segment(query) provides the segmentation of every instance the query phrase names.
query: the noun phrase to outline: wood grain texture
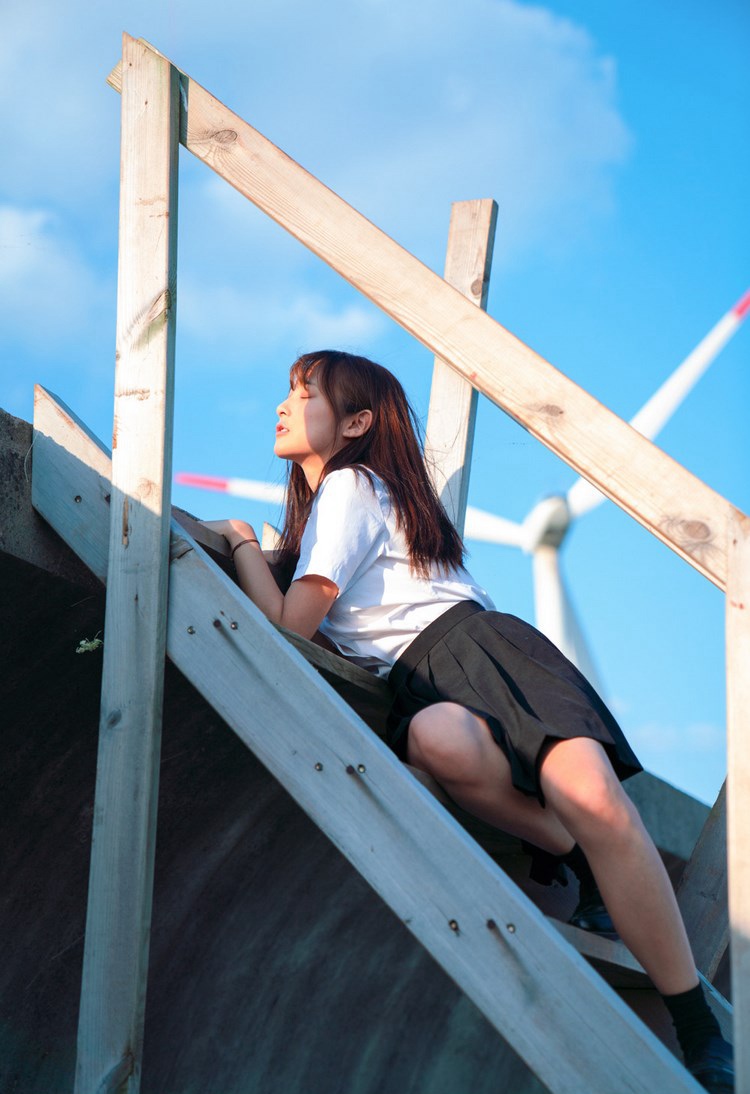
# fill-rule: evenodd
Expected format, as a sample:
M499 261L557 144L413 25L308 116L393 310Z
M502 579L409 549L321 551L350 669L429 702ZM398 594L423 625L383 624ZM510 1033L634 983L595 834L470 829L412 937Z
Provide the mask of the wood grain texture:
M709 815L677 889L677 898L690 941L697 967L708 980L713 980L729 942L729 929L727 883L727 848L726 787L725 783Z
M76 1068L76 1094L122 1091L134 1094L139 1090L151 908L166 629L172 435L177 217L177 157L179 141L179 79L167 61L126 35L123 41L122 148L117 317L117 351L106 619L97 782Z
M665 1091L698 1091L683 1069L546 921L544 917L445 812L236 587L195 545L171 562L167 640L169 656L367 880L551 1090L575 1093L606 1090L614 1068L623 1091L651 1091L656 1083ZM64 512L57 512L62 536L67 535ZM88 555L96 537L84 537ZM177 534L188 542L187 532L176 527Z
M427 423L425 434L425 457L439 496L450 518L462 535L464 527L470 474L477 401L476 389L441 359L436 357L434 364ZM446 281L479 307L486 310L498 207L492 199L452 203L444 277Z
M403 327L656 536L722 589L726 583L726 533L733 506L530 349L362 216L184 73L181 86L189 108L181 138L186 148L337 271ZM116 67L108 81L117 89L120 76Z
M727 758L728 766L727 789L727 828L730 937L736 1061L736 1090L744 1092L750 1090L750 670L750 519L742 516L733 523L728 540L729 574L727 593Z

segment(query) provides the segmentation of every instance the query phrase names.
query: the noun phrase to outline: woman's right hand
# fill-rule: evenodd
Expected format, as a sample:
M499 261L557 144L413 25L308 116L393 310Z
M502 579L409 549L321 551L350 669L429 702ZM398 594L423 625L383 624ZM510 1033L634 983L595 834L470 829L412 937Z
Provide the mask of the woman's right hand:
M246 539L258 539L251 525L244 521L237 519L227 519L214 521L201 521L204 526L224 536L227 540L232 550Z

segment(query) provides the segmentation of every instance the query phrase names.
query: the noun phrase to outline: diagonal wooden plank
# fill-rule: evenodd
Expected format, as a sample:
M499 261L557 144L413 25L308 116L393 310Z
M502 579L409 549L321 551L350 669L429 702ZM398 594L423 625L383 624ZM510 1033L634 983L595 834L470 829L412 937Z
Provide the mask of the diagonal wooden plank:
M114 426L106 614L98 761L76 1068L75 1094L114 1090L137 1094L140 1082L153 879L166 627L172 433L177 219L177 157L179 145L179 77L166 60L126 36L123 44L122 151Z
M709 980L713 980L729 941L728 897L727 892L727 844L726 787L725 783L707 819L693 853L688 862L677 890L677 898L693 951L697 967Z
M477 392L467 380L459 375L444 362L437 357L434 363L425 440L425 456L439 495L451 519L462 534L464 529L477 403ZM493 199L455 202L452 206L444 276L446 281L481 308L486 310L498 207Z
M622 1092L700 1091L687 1073L521 893L433 799L223 573L215 567L185 531L174 525L167 640L169 656L362 874L553 1092L582 1094L611 1089L613 1074ZM68 437L75 424L68 416L58 414L36 424L40 438L35 447L35 504L65 540L74 540L93 571L103 574L105 533L80 535L77 497L92 496L89 520L107 523L107 505L100 488L106 453L86 451L96 447L89 436ZM62 481L54 459L58 449L75 450L78 456L65 462ZM59 494L68 499L68 510L59 502ZM49 433L65 425L64 436Z
M545 361L362 216L188 76L182 75L183 97L189 105L181 138L185 147L348 280L354 286L656 536L721 588L726 586L726 528L734 507ZM120 70L117 65L108 80L119 91Z
M736 1091L750 1091L750 673L747 668L750 664L750 518L742 517L735 521L729 532L729 570L726 623L727 641L727 829L731 964L736 1059Z

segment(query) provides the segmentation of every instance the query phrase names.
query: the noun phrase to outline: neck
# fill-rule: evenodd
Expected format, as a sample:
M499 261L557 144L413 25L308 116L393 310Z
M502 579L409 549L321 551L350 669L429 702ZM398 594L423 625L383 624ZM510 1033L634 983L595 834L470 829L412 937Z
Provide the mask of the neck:
M311 492L315 493L320 485L325 462L318 458L304 462L300 465Z

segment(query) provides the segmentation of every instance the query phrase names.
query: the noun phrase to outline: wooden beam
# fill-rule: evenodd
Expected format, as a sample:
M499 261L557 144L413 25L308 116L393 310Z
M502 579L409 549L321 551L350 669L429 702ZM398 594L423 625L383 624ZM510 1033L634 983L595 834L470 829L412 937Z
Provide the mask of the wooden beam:
M531 350L362 216L198 84L183 74L183 92L189 104L182 140L189 150L338 272L391 317L666 544L721 588L726 588L726 528L734 507ZM117 66L108 81L119 90L120 76Z
M425 439L425 457L438 493L451 520L462 534L464 529L477 403L477 390L439 358L435 357ZM444 277L446 281L479 307L486 310L497 216L497 204L493 199L453 202L451 213Z
M122 150L114 425L106 617L99 749L75 1087L76 1094L122 1091L134 1094L139 1090L152 894L166 627L172 433L177 217L177 158L179 139L179 78L167 61L125 34L123 44Z
M713 980L729 941L727 877L726 784L724 784L704 826L694 851L688 862L677 889L677 898L692 948L697 967L708 980Z
M750 519L742 517L734 521L728 537L729 573L727 593L727 678L728 752L727 804L728 882L732 989L735 1023L736 1091L750 1091L750 671Z
M582 1094L610 1089L613 1073L624 1091L646 1094L657 1086L666 1093L697 1091L687 1073L535 908L369 730L184 531L175 525L176 537L184 541L170 568L167 647L173 661L363 875L553 1093ZM71 494L87 476L84 467L64 484L44 466L44 455L68 444L50 437L35 468L40 511L54 513L59 534L76 540L77 504ZM103 572L102 534L80 536L81 551L95 572ZM90 519L106 522L106 502L102 499ZM67 512L49 496L52 490L69 499ZM99 475L93 470L94 494Z
M97 588L91 574L74 553L63 548L59 538L37 514L32 505L32 481L33 437L31 424L0 409L0 474L3 483L0 493L0 555L9 555L64 580L88 589Z

